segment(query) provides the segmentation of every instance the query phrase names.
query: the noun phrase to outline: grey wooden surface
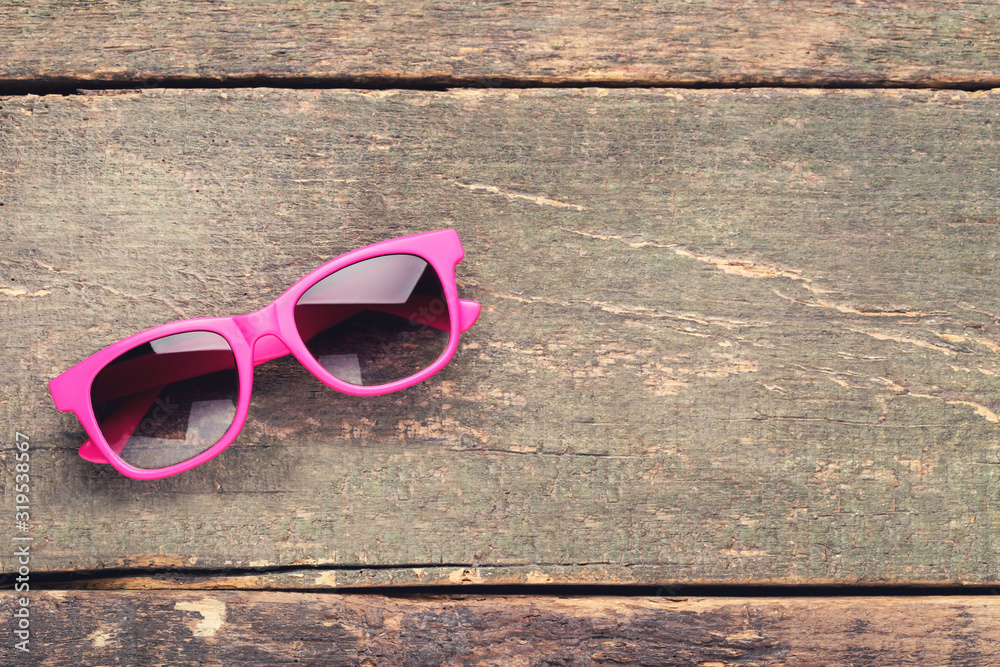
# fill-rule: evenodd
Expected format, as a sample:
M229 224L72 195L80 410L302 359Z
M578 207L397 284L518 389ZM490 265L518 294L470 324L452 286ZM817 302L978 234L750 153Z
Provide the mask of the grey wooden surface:
M0 216L4 234L1 421L33 438L35 559L38 569L306 567L303 588L364 579L365 568L388 568L404 582L523 581L834 583L996 582L998 378L997 204L996 93L790 90L716 91L579 90L411 92L155 90L113 95L7 98L0 101ZM484 303L484 313L445 372L405 392L367 400L333 394L287 359L258 368L251 416L239 441L213 462L176 478L138 483L75 456L84 435L74 417L53 410L44 382L83 357L139 329L182 317L248 313L328 257L382 238L448 226L459 229L468 254L458 273L461 294Z
M46 591L35 596L35 617L44 630L44 640L29 657L37 665L96 664L245 665L527 665L538 664L633 665L809 665L813 664L980 665L995 663L998 655L997 619L1000 613L995 597L720 598L632 597L554 598L546 596L462 595L408 597L231 591L89 592ZM13 595L0 592L0 605L7 606Z
M997 92L1000 86L998 5L980 0L464 3L384 2L97 3L21 0L0 6L0 96L0 147L0 453L7 534L32 536L32 651L23 664L169 661L173 664L509 664L537 659L588 664L992 664L997 606L985 595L910 597L915 583L996 585L1000 322L996 269L1000 226ZM176 318L247 313L326 258L384 237L449 226L458 228L469 255L458 271L461 294L484 303L484 314L444 373L401 394L365 400L335 395L287 359L259 367L248 426L236 445L205 467L159 483L134 482L75 456L84 434L74 419L53 409L44 383L79 359L132 332ZM897 585L898 596L783 598L683 598L687 583L823 583ZM13 525L14 431L32 438L30 530ZM530 584L531 596L500 596L493 585L439 597L419 585ZM648 584L668 597L586 596L597 583ZM5 590L0 605L9 640L17 600ZM389 589L390 597L328 593L344 586ZM17 568L10 549L0 549L0 579ZM142 92L78 94L76 88L142 88ZM0 663L14 660L13 640L0 644Z
M0 86L114 82L128 87L161 80L233 80L250 86L259 77L299 87L334 83L396 87L411 85L559 85L587 83L616 86L669 85L737 86L753 84L971 87L979 89L1000 86L1000 8L991 0L842 1L704 0L656 1L604 0L537 2L424 2L417 0L346 2L287 2L276 0L204 3L164 0L142 3L86 3L45 0L20 0L0 7Z

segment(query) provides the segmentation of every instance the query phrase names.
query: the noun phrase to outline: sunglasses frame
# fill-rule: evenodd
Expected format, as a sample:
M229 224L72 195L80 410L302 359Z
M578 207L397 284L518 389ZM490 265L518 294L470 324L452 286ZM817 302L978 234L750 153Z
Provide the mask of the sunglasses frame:
M468 330L479 317L480 305L473 301L458 298L454 267L465 257L456 229L446 229L387 240L355 250L335 258L305 275L269 304L246 315L187 319L152 327L113 344L83 360L50 381L49 389L58 410L75 414L90 437L80 448L79 455L92 462L109 464L125 476L141 480L153 480L178 474L202 464L218 455L234 442L245 425L251 399L254 367L269 360L290 353L314 376L332 389L354 396L373 396L397 391L421 382L441 370L453 357L457 349L460 333ZM304 293L321 280L341 269L364 260L395 254L415 255L427 261L437 273L444 291L450 320L449 340L446 349L431 365L412 376L381 385L369 386L353 385L335 377L314 358L299 334L294 317L295 306ZM222 336L232 348L238 375L238 399L233 422L220 440L207 450L185 461L163 468L150 469L138 468L124 461L109 445L101 429L92 405L91 390L94 379L110 363L129 350L164 336L204 330Z

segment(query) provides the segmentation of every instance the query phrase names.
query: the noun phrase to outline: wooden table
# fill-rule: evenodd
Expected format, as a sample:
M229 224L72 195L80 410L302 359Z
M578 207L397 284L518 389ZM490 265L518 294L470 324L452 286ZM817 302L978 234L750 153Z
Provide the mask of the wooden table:
M2 664L989 665L1000 660L1000 436L1000 91L1000 6L976 0L467 3L374 2L82 3L23 0L0 7L0 311L5 525ZM250 312L324 260L372 241L445 227L458 229L468 254L457 270L461 295L482 302L483 314L443 373L403 392L365 400L330 392L289 357L257 368L250 419L236 444L201 468L156 482L136 482L75 455L85 436L75 417L55 411L45 383L82 358L140 329L177 319ZM30 520L15 522L18 434L30 447ZM30 599L30 654L16 649L20 597ZM30 592L12 592L27 543Z

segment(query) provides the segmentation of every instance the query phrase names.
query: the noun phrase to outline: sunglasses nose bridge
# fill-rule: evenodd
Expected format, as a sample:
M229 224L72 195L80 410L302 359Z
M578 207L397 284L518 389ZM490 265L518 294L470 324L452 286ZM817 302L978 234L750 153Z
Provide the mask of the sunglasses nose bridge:
M274 302L259 310L248 314L235 317L234 320L237 326L243 334L246 342L252 346L259 338L268 335L277 335L279 331L278 315Z

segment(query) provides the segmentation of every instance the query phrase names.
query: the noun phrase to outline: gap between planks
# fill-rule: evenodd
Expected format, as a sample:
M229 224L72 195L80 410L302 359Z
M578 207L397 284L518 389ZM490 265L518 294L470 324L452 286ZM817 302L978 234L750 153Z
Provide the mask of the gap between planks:
M725 79L710 82L684 79L669 79L597 80L574 78L549 79L525 77L366 77L343 78L283 77L157 78L102 81L81 78L57 77L22 80L0 78L0 96L87 95L146 89L220 89L265 88L296 90L331 90L335 89L445 91L452 89L573 89L577 88L644 89L671 88L697 90L777 89L872 90L888 89L903 90L950 90L966 92L981 92L1000 88L1000 78L913 81L844 79L832 78L766 79L750 82Z

